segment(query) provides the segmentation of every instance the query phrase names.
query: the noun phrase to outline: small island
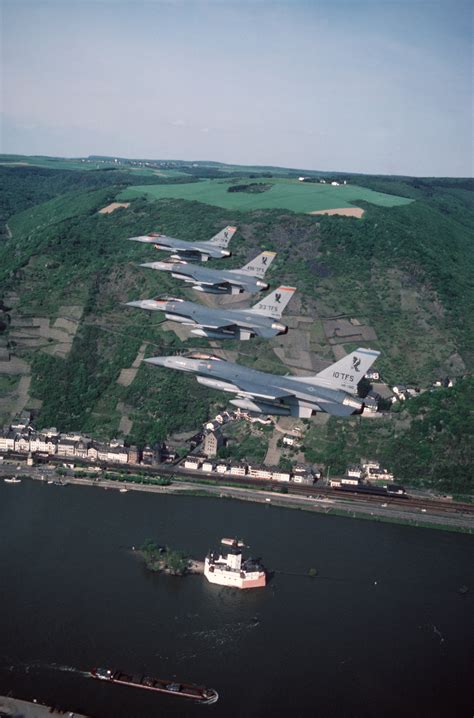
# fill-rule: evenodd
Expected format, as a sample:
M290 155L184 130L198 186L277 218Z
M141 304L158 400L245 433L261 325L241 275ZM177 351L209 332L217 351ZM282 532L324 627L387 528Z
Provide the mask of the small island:
M167 546L160 546L151 539L147 539L140 548L139 550L144 560L146 568L151 571L157 573L163 573L175 576L183 576L189 573L203 573L203 567L202 562L195 561L191 559L182 551L171 549Z

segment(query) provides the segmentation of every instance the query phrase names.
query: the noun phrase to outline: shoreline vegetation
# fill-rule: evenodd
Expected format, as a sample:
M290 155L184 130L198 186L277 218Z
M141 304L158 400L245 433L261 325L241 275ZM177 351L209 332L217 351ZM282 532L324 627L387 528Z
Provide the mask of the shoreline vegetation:
M171 548L167 546L159 545L151 539L146 539L142 545L138 550L139 555L143 558L147 570L152 572L181 577L190 574L197 574L203 572L203 563L192 559L182 551Z

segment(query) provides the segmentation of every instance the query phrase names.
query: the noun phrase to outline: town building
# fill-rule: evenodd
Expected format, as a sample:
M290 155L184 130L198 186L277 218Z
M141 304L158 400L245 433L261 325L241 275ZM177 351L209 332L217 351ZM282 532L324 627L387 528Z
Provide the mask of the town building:
M201 467L202 472L211 473L213 472L215 468L215 464L211 461L207 459L206 459L202 462Z
M365 478L369 481L374 480L378 481L382 480L387 481L394 481L394 475L387 470L388 469L376 469L368 471Z
M263 466L256 465L248 467L248 475L255 479L266 480L273 480L273 472L268 468Z
M98 459L98 451L97 446L93 445L90 445L87 452L87 456L88 460L95 461Z
M293 474L292 480L295 483L306 485L310 485L314 484L315 480L314 474L309 471L303 473Z
M374 413L378 411L379 403L381 396L378 392L372 390L363 398L364 404L364 411L370 412Z
M231 475L236 476L245 476L247 473L247 465L242 463L237 463L239 464L231 464L228 471Z
M48 436L44 434L30 434L30 451L33 453L44 453L49 455L53 455L57 453L57 439Z
M15 451L15 432L8 429L0 434L0 451Z
M88 457L88 449L91 443L90 440L85 439L81 439L77 444L75 448L75 457L87 459Z
M73 439L65 438L61 436L58 441L57 450L58 454L65 456L75 456L75 452L77 441Z
M14 449L17 452L21 452L28 453L30 450L30 439L28 434L18 434L15 436Z
M15 431L22 431L30 428L31 421L31 413L26 411L15 418L11 424L11 429Z
M159 464L162 459L162 450L160 445L158 443L152 447L148 446L150 445L145 446L142 452L141 463L145 465L153 466ZM177 457L176 453L172 452L173 457L172 461Z
M215 458L219 449L224 445L224 439L222 433L218 430L214 431L211 431L207 433L204 439L203 448L203 453L209 458Z
M374 460L362 460L361 463L362 467L365 477L368 481L373 480L380 480L393 481L395 476L386 469L381 467L379 462Z
M124 447L118 446L113 447L108 447L106 461L113 463L128 463L128 452Z
M129 462L130 463L135 464L139 464L141 456L141 453L139 449L136 445L131 445L128 450Z
M189 456L185 459L184 464L184 468L194 470L198 470L200 466L200 459L193 456Z
M276 481L287 482L289 482L291 477L290 472L281 470L274 470L272 473L272 479Z
M360 478L353 476L346 475L341 478L341 484L346 485L351 485L358 486L360 482Z
M355 479L359 480L362 478L363 472L361 466L355 465L351 465L347 467L346 472L346 477Z

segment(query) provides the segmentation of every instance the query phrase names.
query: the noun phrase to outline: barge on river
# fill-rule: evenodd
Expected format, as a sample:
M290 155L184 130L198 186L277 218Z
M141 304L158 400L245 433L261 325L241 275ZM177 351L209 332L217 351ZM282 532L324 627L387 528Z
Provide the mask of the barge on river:
M102 668L93 668L90 673L93 678L110 682L163 693L174 696L180 696L194 700L201 703L208 704L215 703L218 699L218 694L216 690L190 684L149 677L145 675L133 675L127 674L119 670L113 670Z

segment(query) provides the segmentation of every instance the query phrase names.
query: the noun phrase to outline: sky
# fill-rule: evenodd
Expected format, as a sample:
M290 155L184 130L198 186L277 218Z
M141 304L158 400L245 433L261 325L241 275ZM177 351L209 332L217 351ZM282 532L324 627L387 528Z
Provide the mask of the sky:
M135 158L209 160L240 164L285 166L304 169L427 176L473 176L472 7L463 0L279 0L133 0L67 0L57 1L1 0L1 107L0 152L73 157L96 154Z

